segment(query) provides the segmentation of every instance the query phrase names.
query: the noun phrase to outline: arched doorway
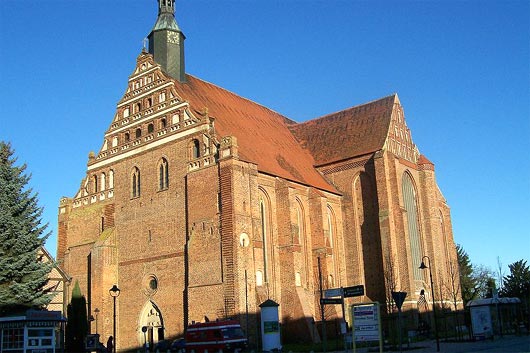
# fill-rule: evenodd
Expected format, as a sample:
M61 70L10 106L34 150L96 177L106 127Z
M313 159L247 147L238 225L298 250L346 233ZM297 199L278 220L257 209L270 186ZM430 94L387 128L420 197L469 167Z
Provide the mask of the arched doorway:
M139 317L139 325L137 333L138 341L141 345L147 344L151 350L159 341L164 340L164 327L162 314L156 304L150 300L144 305Z

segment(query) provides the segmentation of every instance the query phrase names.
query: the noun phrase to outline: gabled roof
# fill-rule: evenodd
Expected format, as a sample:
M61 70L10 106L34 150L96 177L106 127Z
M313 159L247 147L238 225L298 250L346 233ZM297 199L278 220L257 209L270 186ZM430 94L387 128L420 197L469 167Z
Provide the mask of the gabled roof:
M392 115L394 104L399 102L396 93L387 97L331 114L299 124L293 124L288 127L303 146L309 150L314 158L317 166L326 164L375 152L383 148L387 137Z
M302 148L289 129L288 124L292 122L282 115L254 102L207 82L187 74L187 83L182 83L174 80L175 88L180 96L189 102L191 107L200 113L207 107L208 114L215 119L215 131L220 137L227 136L236 136L239 149L239 159L257 164L258 171L315 187L324 190L336 193L336 189L314 168L315 161L308 150Z

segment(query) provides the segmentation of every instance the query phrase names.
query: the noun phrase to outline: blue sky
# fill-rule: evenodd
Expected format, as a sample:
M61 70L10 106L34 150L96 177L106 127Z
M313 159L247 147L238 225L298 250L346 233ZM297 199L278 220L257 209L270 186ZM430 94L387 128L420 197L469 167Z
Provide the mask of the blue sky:
M229 1L177 0L177 20L186 37L186 72L260 103L297 121L303 121L370 101L397 92L404 107L406 119L418 148L436 165L437 181L451 208L455 241L463 246L474 263L496 269L498 256L506 272L507 265L521 259L530 260L530 1L355 1L235 0ZM25 0L0 0L0 138L11 142L20 161L26 163L32 176L31 185L39 194L40 203L45 209L43 218L52 233L46 247L55 255L58 202L61 196L74 196L85 173L88 153L99 150L118 101L124 93L137 56L156 19L156 0Z

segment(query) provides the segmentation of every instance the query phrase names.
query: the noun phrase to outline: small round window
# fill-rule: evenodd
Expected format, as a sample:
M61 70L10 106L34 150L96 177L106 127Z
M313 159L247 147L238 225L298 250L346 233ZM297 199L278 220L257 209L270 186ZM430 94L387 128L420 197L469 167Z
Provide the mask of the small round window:
M156 278L152 277L151 277L149 281L149 289L154 290L152 291L157 290L158 284L158 282Z
M151 274L146 276L143 281L144 293L149 297L153 295L157 292L159 284L158 281L157 277L155 275Z

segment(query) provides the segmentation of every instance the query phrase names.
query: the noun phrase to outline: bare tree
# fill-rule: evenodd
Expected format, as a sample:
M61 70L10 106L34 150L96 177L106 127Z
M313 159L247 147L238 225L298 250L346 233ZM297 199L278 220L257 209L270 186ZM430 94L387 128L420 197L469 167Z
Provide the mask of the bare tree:
M392 296L392 292L396 291L397 285L397 275L396 270L394 264L394 257L390 251L385 256L384 276L385 284L386 303L387 309L387 313L392 313L395 308L395 303Z
M460 273L458 264L452 261L449 261L448 266L449 273L448 282L449 280L448 287L448 292L450 295L454 308L455 312L459 309L457 308L458 300L461 295L460 277Z

